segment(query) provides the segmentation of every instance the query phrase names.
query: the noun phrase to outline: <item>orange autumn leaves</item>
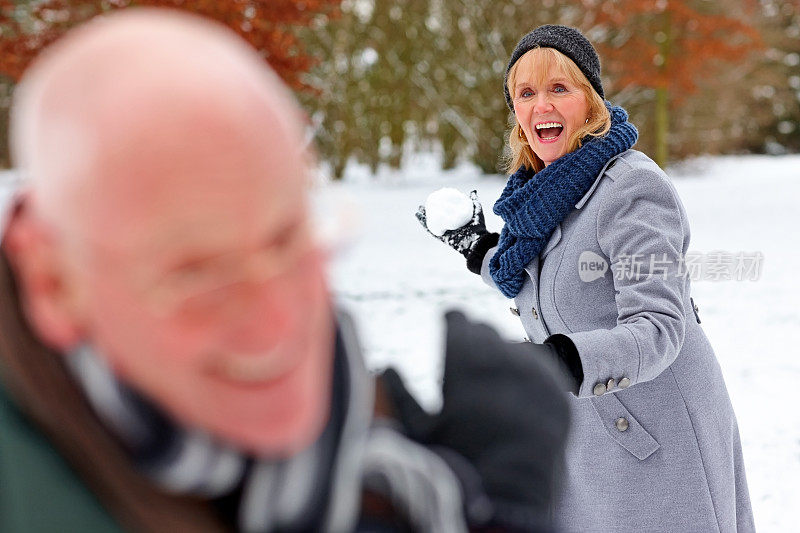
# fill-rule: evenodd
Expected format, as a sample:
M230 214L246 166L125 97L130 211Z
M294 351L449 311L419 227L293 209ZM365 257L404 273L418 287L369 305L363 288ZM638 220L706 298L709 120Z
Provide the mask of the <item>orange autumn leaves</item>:
M199 14L223 23L244 38L262 54L265 59L293 89L307 88L301 77L315 65L315 58L309 54L295 33L298 27L310 26L319 17L337 17L341 0L255 0L246 2L234 0L53 0L19 3L12 0L0 0L0 74L18 80L28 65L40 50L60 37L70 28L98 15L118 9L139 6L151 6L175 8Z

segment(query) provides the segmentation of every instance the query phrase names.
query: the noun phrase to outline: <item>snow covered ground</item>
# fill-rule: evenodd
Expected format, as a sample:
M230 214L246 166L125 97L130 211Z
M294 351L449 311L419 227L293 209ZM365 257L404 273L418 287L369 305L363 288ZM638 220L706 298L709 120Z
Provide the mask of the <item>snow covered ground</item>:
M718 356L738 418L751 497L759 532L796 532L800 516L800 401L800 264L800 156L767 157L763 156L699 158L669 171L689 214L692 231L692 250L706 253L714 250L763 252L762 276L756 281L694 281L692 291L706 332ZM465 269L463 257L425 233L413 215L429 193L445 185L467 192L476 188L485 208L489 230L499 230L501 222L490 210L503 185L502 177L485 177L468 167L448 172L435 171L435 165L419 165L399 173L385 173L376 180L356 170L346 182L321 186L318 198L321 206L344 205L348 211L340 214L341 227L352 226L352 210L357 211L360 219L350 245L339 250L331 270L332 285L339 301L355 315L370 367L380 368L390 364L397 366L422 402L434 408L439 401L437 380L440 375L443 338L442 310L459 307L472 317L490 323L511 339L522 340L524 333L507 300ZM9 177L0 172L0 214L5 194L3 183Z
M692 237L690 250L706 253L716 250L764 253L760 277L757 281L692 281L692 291L704 328L718 356L739 423L757 527L764 532L796 532L800 512L800 300L800 156L767 157L749 156L696 159L670 171L690 218ZM332 267L332 283L339 301L356 315L369 364L374 368L395 364L407 379L410 387L429 407L438 405L437 380L441 372L442 310L459 307L472 317L492 324L511 340L525 336L518 319L509 312L509 302L466 269L462 257L423 231L413 214L431 191L447 185L467 192L476 188L486 211L488 228L498 230L502 223L490 211L504 184L501 177L483 177L468 168L444 173L423 167L419 170L385 174L376 182L354 173L351 180L323 187L322 197L347 197L360 210L361 230L350 247L341 251Z

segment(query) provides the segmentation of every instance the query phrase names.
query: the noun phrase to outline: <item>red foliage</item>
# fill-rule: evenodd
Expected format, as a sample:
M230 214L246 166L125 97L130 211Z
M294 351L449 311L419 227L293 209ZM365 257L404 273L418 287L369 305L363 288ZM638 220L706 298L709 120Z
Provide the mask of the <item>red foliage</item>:
M17 80L40 50L57 39L72 27L101 14L118 9L140 6L170 7L192 12L218 21L229 27L255 47L284 80L295 89L306 88L300 77L314 65L315 61L306 51L294 31L298 27L310 25L319 15L338 16L341 0L104 0L48 0L31 4L17 3L12 0L0 0L0 73Z
M599 47L605 70L612 75L620 89L629 86L634 86L669 89L673 103L681 101L686 95L696 90L699 82L713 75L713 64L721 62L734 62L744 59L748 53L761 46L761 37L757 30L740 18L719 13L719 10L702 12L700 8L708 9L709 3L686 0L619 0L614 2L590 0L581 0L588 16L584 26L607 32ZM745 12L756 7L736 2Z

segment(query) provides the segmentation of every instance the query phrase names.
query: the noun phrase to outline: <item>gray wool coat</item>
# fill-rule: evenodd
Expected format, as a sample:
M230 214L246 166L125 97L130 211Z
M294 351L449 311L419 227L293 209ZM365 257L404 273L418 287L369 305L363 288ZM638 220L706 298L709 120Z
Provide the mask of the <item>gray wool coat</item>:
M718 362L690 298L690 276L682 275L681 259L689 247L690 233L686 212L670 179L652 160L639 151L629 150L612 159L572 211L554 231L540 255L527 265L528 276L512 308L532 341L540 343L553 333L567 334L576 344L585 376L577 395L569 393L573 422L566 450L565 468L553 509L554 517L562 532L751 532L754 528L737 423ZM495 248L484 257L481 275L486 283L495 288L487 266Z

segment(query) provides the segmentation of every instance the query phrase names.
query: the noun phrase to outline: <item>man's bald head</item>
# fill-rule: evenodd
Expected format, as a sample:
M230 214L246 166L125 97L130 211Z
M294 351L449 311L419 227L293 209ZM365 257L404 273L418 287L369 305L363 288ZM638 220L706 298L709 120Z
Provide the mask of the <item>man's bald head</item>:
M140 190L166 178L153 172L153 166L168 166L183 163L203 166L205 159L233 151L265 158L274 170L270 176L283 179L301 179L305 170L299 112L288 91L255 50L230 31L210 21L178 12L147 9L130 9L110 16L97 18L67 35L39 57L18 87L12 117L11 132L12 154L16 166L29 181L33 193L34 209L61 226L86 211L87 196L97 197L97 187L114 186L119 166L132 172L141 169L136 182ZM116 191L125 196L131 191Z
M321 252L311 232L307 203L307 169L299 110L286 89L254 50L224 27L175 11L134 8L94 21L70 33L43 54L20 84L13 108L12 138L14 160L29 184L21 208L12 216L3 245L13 265L28 319L40 340L63 353L85 344L95 348L121 378L153 400L185 425L199 427L260 454L287 454L307 445L320 433L328 414L333 326Z

